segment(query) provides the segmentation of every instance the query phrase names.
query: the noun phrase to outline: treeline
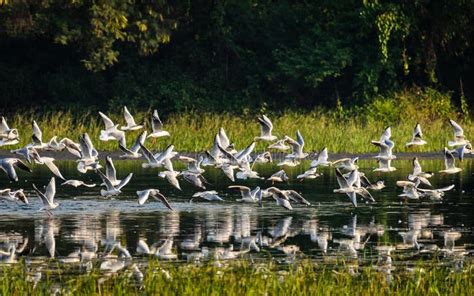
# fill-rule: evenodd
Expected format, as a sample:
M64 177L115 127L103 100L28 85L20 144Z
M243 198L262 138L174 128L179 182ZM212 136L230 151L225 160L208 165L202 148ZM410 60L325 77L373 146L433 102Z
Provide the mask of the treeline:
M113 109L124 104L136 109L159 108L163 113L190 110L251 112L264 109L301 108L311 109L315 106L360 105L369 102L376 97L416 86L435 88L442 92L451 92L456 103L474 101L474 50L474 0L453 0L437 1L415 0L387 1L368 0L262 1L253 0L144 1L24 0L14 1L0 0L0 108L7 113L21 108L48 109L92 108Z

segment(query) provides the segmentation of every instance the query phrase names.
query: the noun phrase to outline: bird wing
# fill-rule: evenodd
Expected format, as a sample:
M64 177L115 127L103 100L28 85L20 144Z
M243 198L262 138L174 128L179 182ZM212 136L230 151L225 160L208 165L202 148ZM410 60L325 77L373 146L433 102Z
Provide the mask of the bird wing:
M11 182L12 181L18 181L18 177L12 163L10 162L4 161L3 160L1 164L2 169L6 172Z
M152 128L153 132L158 132L163 131L163 124L159 117L157 110L154 110L152 117Z
M52 177L46 188L45 194L44 194L48 200L50 204L53 204L54 199L56 191L56 184L55 179L56 178Z
M5 118L3 116L1 117L2 121L1 119L0 129L0 133L5 133L9 131L10 129L7 123Z
M241 191L241 192L246 194L250 194L251 191L249 187L238 185L232 185L227 187L230 189L237 189Z
M446 169L453 168L454 168L455 164L455 161L454 157L450 151L445 147L444 155L445 161L445 165Z
M261 136L270 136L273 128L273 126L269 118L264 115L261 117L259 117L257 118L260 124L261 128Z
M130 113L126 106L124 106L124 117L127 124L127 126L134 126L136 125L135 121L133 117Z
M423 135L421 129L421 125L418 123L417 123L414 130L413 134L413 138L419 138L421 139Z
M422 173L422 169L417 157L416 157L414 158L413 159L413 175L416 176Z
M107 116L103 113L99 111L99 113L102 118L105 125L105 130L107 130L114 127L115 126L112 120Z
M172 158L172 154L174 147L175 146L171 144L159 155L160 156L156 159L158 163L159 163L163 162L165 159L169 159Z
M98 169L97 168L97 173L100 177L106 186L107 190L109 191L114 189L114 187L111 182L103 172Z
M435 189L438 191L442 191L442 192L451 190L456 186L453 184L439 189Z
M106 160L106 175L109 180L113 183L117 181L116 174L116 170L111 157L107 155Z
M146 201L148 198L151 191L150 189L146 189L148 190L136 191L136 193L138 196L138 201L139 205L143 205Z
M16 158L14 164L16 167L24 171L31 172L33 171L21 160Z
M382 134L380 140L380 142L384 142L386 139L390 139L391 135L391 127L387 127Z
M292 200L296 202L298 202L306 205L310 205L311 203L308 201L300 194L294 190L286 190L285 193L287 193L288 197Z
M40 144L42 143L42 132L38 125L37 124L35 120L33 120L32 129L33 127L33 134L32 139L33 137L33 142Z
M157 163L157 161L154 156L148 148L142 144L140 142L140 146L142 150L143 154L143 155L149 163Z
M341 189L348 188L349 188L349 185L347 180L339 170L339 169L336 168L335 170L336 172L336 178L339 185Z
M455 137L462 137L463 135L463 130L461 126L453 120L449 119L450 123L454 130L454 133Z
M54 160L53 158L47 157L42 157L41 159L43 162L53 174L63 180L66 180L61 173L58 167L55 165Z
M137 153L140 149L140 144L142 144L143 145L145 141L147 135L147 131L145 130L138 136L134 144L130 149L132 152Z
M152 196L156 199L159 200L169 209L173 211L175 211L174 210L170 204L167 199L164 195L157 191L156 190Z
M297 130L297 141L301 148L302 149L304 147L305 143L303 138L299 130Z
M44 206L51 206L51 205L47 197L40 191L39 190L33 182L32 186L35 191L43 203Z
M219 130L218 137L219 135L219 144L225 149L230 145L230 141L223 127L222 126Z
M116 187L117 190L122 190L120 189L124 187L124 186L128 184L131 179L133 175L133 173L130 173L127 177L121 180L121 181Z
M131 150L125 147L121 144L119 142L119 149L126 154L132 154L135 153Z
M220 167L224 174L233 182L235 181L234 172L234 168L230 165L223 165Z
M248 157L255 147L255 142L253 142L249 145L241 152L235 157L239 162L244 160Z

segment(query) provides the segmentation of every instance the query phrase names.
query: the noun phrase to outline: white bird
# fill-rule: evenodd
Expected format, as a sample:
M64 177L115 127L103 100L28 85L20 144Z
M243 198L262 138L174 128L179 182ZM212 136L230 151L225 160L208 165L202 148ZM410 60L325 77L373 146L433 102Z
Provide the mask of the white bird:
M384 172L391 172L396 170L396 168L391 166L391 159L387 159L381 158L378 160L379 167L374 169L373 171Z
M208 201L225 201L218 195L217 191L211 190L213 191L209 191L197 192L193 194L191 199L190 200L191 203L195 197L196 199L197 197L202 198Z
M12 181L18 181L18 177L16 172L14 166L28 172L32 172L32 170L24 163L19 159L17 158L2 158L4 159L0 159L0 168L6 172L11 182Z
M69 185L76 188L80 186L83 186L91 188L96 186L96 184L87 184L84 182L80 180L67 180L61 184L62 186L65 185Z
M345 158L337 160L332 163L336 168L343 169L348 171L352 171L356 169L358 169L358 167L357 163L359 158L357 157L353 157L355 158Z
M147 134L147 131L143 131L137 138L134 144L129 149L119 143L119 148L124 154L119 156L119 158L124 159L137 159L141 157L143 155L139 152L141 148L141 145L144 145Z
M334 189L333 192L338 193L345 193L350 199L355 208L357 205L357 199L356 194L358 194L365 198L373 201L373 198L367 190L366 188L362 187L357 187L353 185L361 180L358 181L359 173L355 170L350 173L347 179L336 167L336 179L339 185L340 189Z
M277 137L273 135L272 134L273 127L272 123L268 117L264 115L262 115L263 116L257 118L260 124L261 128L261 135L254 138L254 141L260 141L258 140L265 141L273 141L277 139Z
M103 141L116 140L123 146L125 147L126 146L126 142L125 133L124 131L118 129L119 124L114 124L112 120L107 116L103 113L99 111L99 113L103 120L105 125L105 129L100 131L100 134L99 139Z
M161 202L169 209L173 211L172 207L165 196L163 194L162 195L158 189L145 189L147 190L137 191L136 192L138 196L138 201L139 205L143 205L149 197L150 196Z
M290 202L288 195L286 194L281 190L275 187L270 187L264 190L271 195L278 205L288 210L292 210L293 208ZM262 197L263 195L263 191L261 195Z
M427 197L433 200L441 200L443 196L444 196L446 191L452 190L455 186L454 184L449 186L448 186L438 189L426 189L418 188L418 192L419 190L422 194L420 195L423 197Z
M419 179L415 182L407 181L398 181L397 180L396 185L400 187L403 187L403 193L398 196L402 197L406 197L410 199L413 199L418 200L420 196L420 195L417 188L420 183Z
M382 134L379 141L381 142L385 142L384 141L391 138L391 127L387 127Z
M184 171L179 174L184 178L184 179L193 185L197 187L205 190L206 188L204 185L204 183L208 183L207 182L202 175L190 173L186 171Z
M28 200L23 190L24 189L21 189L13 191L11 189L7 188L8 189L4 189L0 190L0 198L10 201L14 202L19 201L24 203L25 204L29 204Z
M413 166L413 171L412 173L408 175L408 180L415 182L418 179L422 183L429 186L432 186L428 179L428 178L432 177L433 173L429 172L423 172L420 164L417 157L415 157L412 162Z
M389 139L385 139L384 141L371 141L371 143L379 148L379 154L373 158L391 160L395 159L396 157L393 153L393 149L395 145L394 142Z
M136 123L133 116L130 113L126 106L124 106L124 117L126 122L126 126L124 126L120 127L121 130L126 131L131 131L138 130L144 127L143 126L143 125L136 124Z
M172 170L161 171L158 176L162 178L165 178L171 185L179 190L181 190L179 182L177 178L180 174L180 172L175 171L171 169Z
M218 134L219 144L223 149L232 154L236 153L236 151L234 148L234 146L230 141L223 127L222 126L219 130Z
M297 139L296 141L290 137L286 136L285 137L287 141L292 147L292 153L287 155L285 158L302 159L306 158L308 155L308 153L304 153L303 150L305 142L299 130L297 132Z
M65 149L66 148L66 144L62 141L57 141L58 136L53 136L50 140L46 145L45 149L51 151L61 151ZM78 149L78 146L77 147Z
M257 154L253 160L253 163L265 163L272 162L272 156L270 152L266 151L265 152L258 154Z
M116 176L116 170L111 157L107 155L106 160L106 164L105 168L106 170L105 174L107 178L112 184L113 186L117 186L121 181L122 180L118 180ZM105 184L100 184L103 185Z
M164 130L163 128L163 124L159 117L157 110L154 110L154 111L151 118L152 134L151 132L147 137L148 138L152 137L153 138L163 137L166 136L170 136L169 132Z
M33 120L32 127L33 131L32 140L32 144L29 145L33 147L36 149L43 149L47 148L48 144L47 143L43 143L42 138L42 132L35 120Z
M32 147L28 145L24 147L12 150L10 150L10 152L15 154L23 156L28 162L29 163L31 164L33 159L38 159L40 158L36 150Z
M372 184L365 175L360 175L361 184L367 189L378 191L386 187L385 183L383 180L379 180Z
M235 182L234 171L235 166L231 165L227 163L223 163L223 164L216 165L216 168L220 168L226 177L232 181L233 182Z
M129 182L133 175L133 173L130 173L125 179L121 180L121 182L115 186L112 183L105 174L98 169L96 171L101 178L106 187L106 190L102 189L100 191L101 196L106 197L117 195L121 193L121 189Z
M59 169L54 162L55 160L54 158L50 157L42 157L35 151L35 147L31 149L37 153L33 153L35 163L42 165L46 165L47 168L57 177L63 180L66 180L61 173Z
M285 182L289 180L289 178L284 170L280 170L272 175L268 178L266 179L272 181L272 184L276 182Z
M455 159L452 153L445 147L444 149L444 153L445 169L443 170L438 171L443 174L453 174L458 173L463 170L462 169L455 166Z
M460 161L461 161L464 159L464 155L467 154L474 154L474 152L470 143L466 143L468 144L463 144L458 146L454 149L449 151L455 156L457 156Z
M278 150L283 152L290 149L292 147L288 145L286 145L287 139L285 138L283 138L272 144L267 147L269 149L273 149Z
M35 184L32 184L33 188L41 200L43 204L43 207L39 210L45 210L48 215L51 216L52 212L51 211L59 206L59 204L54 201L56 190L55 178L53 177L52 177L46 188L46 190L44 194L40 191L37 188Z
M423 139L423 135L421 129L421 127L419 123L417 123L415 127L413 132L412 139L407 143L406 144L407 147L415 146L419 146L427 144L427 142Z
M9 128L5 118L2 115L1 119L0 128L0 146L12 145L16 145L19 141L19 137L18 130Z
M328 161L328 154L327 149L325 146L318 155L318 157L317 159L312 161L311 163L311 167L324 166L328 166L332 164L332 163Z
M237 200L237 201L241 201L246 202L255 203L259 201L257 197L257 194L259 190L260 192L260 187L257 186L255 189L251 190L249 187L237 185L232 185L227 187L230 189L237 189L240 191L241 195L242 198Z
M98 161L98 153L93 144L88 134L84 133L79 139L80 151L80 158L81 159L77 160L78 164L77 168L79 172L84 173L88 170L94 170L102 167ZM67 145L67 149L71 152L76 150L70 150Z
M449 121L454 130L454 140L452 141L448 141L448 146L453 147L453 146L457 146L470 143L469 142L469 141L465 139L464 133L462 127L457 123L453 120L450 119Z
M204 173L205 170L200 167L201 164L203 160L203 158L204 157L200 156L199 160L197 160L193 158L185 156L179 156L179 158L178 159L186 164L187 164L187 171L191 173L197 174L201 174Z
M173 145L169 145L163 152L158 155L155 155L142 144L140 142L140 145L143 155L149 163L143 163L142 166L144 168L158 168L163 166L165 161L165 160L170 159L175 155L173 152L174 147Z
M300 163L297 159L293 158L285 158L277 164L277 166L281 166L294 167L298 166Z
M259 176L258 172L253 170L249 162L242 162L239 166L239 170L241 170L236 173L236 178L244 180L249 179L261 179L263 178Z
M302 174L297 175L297 177L296 178L301 181L303 181L306 179L315 179L321 176L321 174L319 173L317 173L317 167L315 166L316 167L312 167L307 170Z

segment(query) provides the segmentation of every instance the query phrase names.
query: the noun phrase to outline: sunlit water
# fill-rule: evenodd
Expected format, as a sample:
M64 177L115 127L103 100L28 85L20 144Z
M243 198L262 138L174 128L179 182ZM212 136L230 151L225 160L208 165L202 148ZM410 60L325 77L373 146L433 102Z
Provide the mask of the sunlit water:
M142 169L140 161L116 161L118 176L123 177L130 172L134 173L132 180L123 190L122 194L112 199L100 198L98 186L93 188L57 186L56 200L61 204L50 218L41 210L40 200L32 190L31 184L46 185L51 176L50 172L39 166L34 167L34 174L20 173L20 183L8 183L6 176L0 178L0 188L25 189L28 194L30 205L22 205L0 200L0 250L7 251L12 244L19 250L14 259L24 258L28 264L83 264L91 261L109 270L127 265L119 260L145 262L148 257L136 251L140 239L147 244L158 259L179 262L197 262L205 260L223 260L237 258L252 260L275 260L286 263L305 257L323 263L333 263L339 259L359 265L373 265L387 257L386 248L394 248L390 253L393 265L407 265L423 260L437 259L443 264L461 266L464 260L472 256L474 249L474 193L473 160L466 160L459 164L464 170L459 174L447 176L436 175L430 180L436 189L455 183L455 189L447 193L443 201L406 201L400 198L401 189L395 186L396 180L404 180L411 169L411 161L399 160L393 163L399 170L391 173L373 173L374 161L361 161L360 168L371 180L384 179L388 187L373 194L377 203L366 204L360 200L358 209L353 208L347 196L331 192L338 187L333 168L322 168L323 177L301 183L294 178L310 164L286 170L290 177L290 182L275 185L280 188L296 190L311 202L312 206L294 205L294 211L289 211L277 206L272 199L266 200L261 208L254 204L236 202L241 194L226 188L232 184L218 169L206 167L205 176L211 185L207 187L218 191L224 202L189 201L192 194L198 190L188 183L181 181L182 192L173 188L158 176L158 169ZM175 211L170 211L161 203L151 198L143 207L138 205L135 191L155 187L168 197ZM94 172L82 175L75 170L75 162L58 162L65 178L99 182ZM423 170L437 172L444 165L442 160L421 160ZM236 180L236 184L265 188L272 185L268 180ZM257 170L266 178L279 169L273 165L258 165ZM133 259L109 259L121 254L120 248L128 250Z

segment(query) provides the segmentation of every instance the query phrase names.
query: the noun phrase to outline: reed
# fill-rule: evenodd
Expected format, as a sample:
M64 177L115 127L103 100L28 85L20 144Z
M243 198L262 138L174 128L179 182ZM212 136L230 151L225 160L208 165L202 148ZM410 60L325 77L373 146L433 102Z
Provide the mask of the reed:
M4 266L0 278L1 295L49 295L55 292L71 295L267 295L281 294L288 295L376 295L384 294L401 295L472 295L474 288L474 271L472 263L465 264L462 270L454 271L447 266L436 263L420 263L409 270L404 266L394 267L390 274L386 271L377 270L373 267L357 267L341 264L335 266L321 265L308 260L283 265L272 262L252 263L240 260L227 262L211 262L200 264L176 264L150 260L142 274L138 274L133 263L117 274L109 275L100 272L96 266L86 274L67 274L78 269L61 270L61 267L47 271L40 281L34 282L24 262L13 266Z
M273 113L267 114L274 123L274 134L281 138L287 135L294 138L298 129L305 139L305 151L318 151L327 146L330 153L344 152L349 153L357 153L376 152L377 148L370 144L370 140L377 140L388 123L358 116L339 118L330 111L324 110L315 110L305 113L300 113L293 111L287 111L280 114ZM238 116L228 113L219 114L187 112L183 114L173 114L163 118L165 129L170 132L171 137L161 138L156 141L148 140L146 145L154 149L161 149L172 143L178 151L193 152L201 152L211 147L215 135L220 127L224 127L230 139L239 148L245 148L259 133L259 125L254 115L242 115ZM13 149L24 146L31 141L32 130L31 124L35 119L43 131L43 140L48 141L54 134L60 138L68 137L76 141L82 133L88 132L98 150L105 151L118 150L118 145L116 141L103 142L99 140L99 134L103 124L98 114L92 113L77 114L70 111L65 112L50 112L36 115L32 112L17 114L6 119L11 127L18 128L20 135L20 144L13 146L5 146L0 149ZM448 140L452 138L452 129L448 121L448 117L433 119L411 118L392 124L393 139L396 144L394 152L429 152L442 151ZM421 123L424 136L428 144L421 147L406 148L405 143L411 139L412 131L417 122ZM139 112L134 114L137 121L145 122L146 128L151 131L149 121L151 112ZM455 117L463 127L467 137L474 135L474 127L466 121ZM127 141L129 146L134 142L140 131L127 132ZM257 151L263 151L269 143L257 143ZM123 123L123 119L118 115L109 115L117 123Z

